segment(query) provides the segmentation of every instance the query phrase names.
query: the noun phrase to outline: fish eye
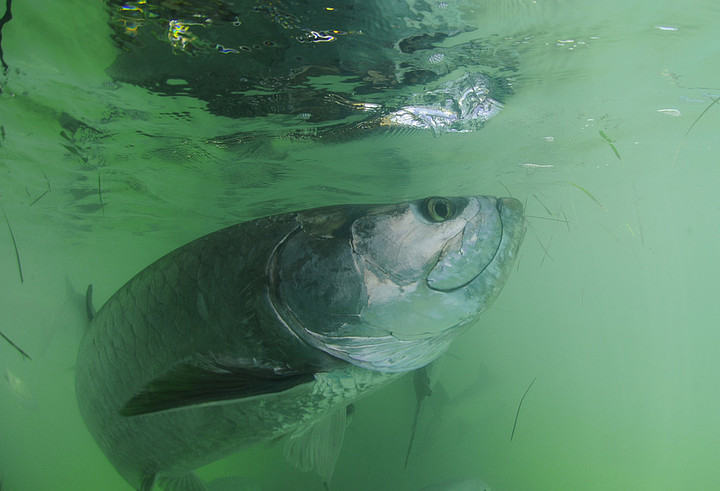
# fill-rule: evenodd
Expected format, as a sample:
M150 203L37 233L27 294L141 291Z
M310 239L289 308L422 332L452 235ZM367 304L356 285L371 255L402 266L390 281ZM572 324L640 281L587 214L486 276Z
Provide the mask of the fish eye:
M425 210L428 218L434 222L440 222L448 220L454 217L455 213L455 208L451 201L445 198L432 197L434 198L428 198L425 203Z

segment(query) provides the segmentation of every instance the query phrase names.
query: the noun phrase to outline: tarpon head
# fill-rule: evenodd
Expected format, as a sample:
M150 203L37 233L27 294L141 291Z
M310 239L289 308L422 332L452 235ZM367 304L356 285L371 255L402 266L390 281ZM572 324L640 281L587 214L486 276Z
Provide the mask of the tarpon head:
M278 316L303 341L336 357L362 367L383 371L407 371L426 365L445 351L451 341L489 307L505 284L525 232L522 205L516 199L480 196L444 198L437 197L391 205L352 205L323 208L297 214L298 228L278 246L269 265L270 295Z

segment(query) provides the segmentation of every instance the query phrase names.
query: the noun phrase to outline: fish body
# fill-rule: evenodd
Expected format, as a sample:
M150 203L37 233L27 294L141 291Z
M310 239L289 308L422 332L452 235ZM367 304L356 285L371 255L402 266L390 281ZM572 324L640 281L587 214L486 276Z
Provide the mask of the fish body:
M76 391L80 411L95 440L121 475L136 489L151 489L156 480L186 476L192 470L250 445L290 433L313 434L307 429L330 420L328 427L344 429L345 406L362 396L435 359L497 296L509 273L526 226L518 200L481 197L433 198L390 205L344 205L276 215L231 226L184 245L147 267L116 292L97 313L80 345L76 374ZM328 480L335 460L309 456L305 468L323 469Z

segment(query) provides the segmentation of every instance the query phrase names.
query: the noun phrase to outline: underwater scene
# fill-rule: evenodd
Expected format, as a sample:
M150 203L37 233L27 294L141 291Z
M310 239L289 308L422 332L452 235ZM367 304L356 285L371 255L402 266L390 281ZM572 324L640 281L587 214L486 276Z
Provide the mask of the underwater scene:
M6 491L67 490L360 490L712 490L719 480L720 292L720 37L720 3L714 0L667 1L513 0L133 0L0 0L0 490Z

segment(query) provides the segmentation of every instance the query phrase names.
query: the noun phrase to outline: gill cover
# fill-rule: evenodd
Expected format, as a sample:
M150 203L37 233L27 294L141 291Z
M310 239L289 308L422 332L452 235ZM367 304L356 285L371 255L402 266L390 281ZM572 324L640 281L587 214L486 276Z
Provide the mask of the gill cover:
M503 214L504 207L494 197L460 197L456 198L431 198L392 205L368 205L327 207L297 214L298 227L278 245L269 264L270 297L277 314L294 333L305 342L332 355L364 368L391 372L412 370L426 365L446 350L450 342L490 304L502 287L524 233L524 221L520 204Z

